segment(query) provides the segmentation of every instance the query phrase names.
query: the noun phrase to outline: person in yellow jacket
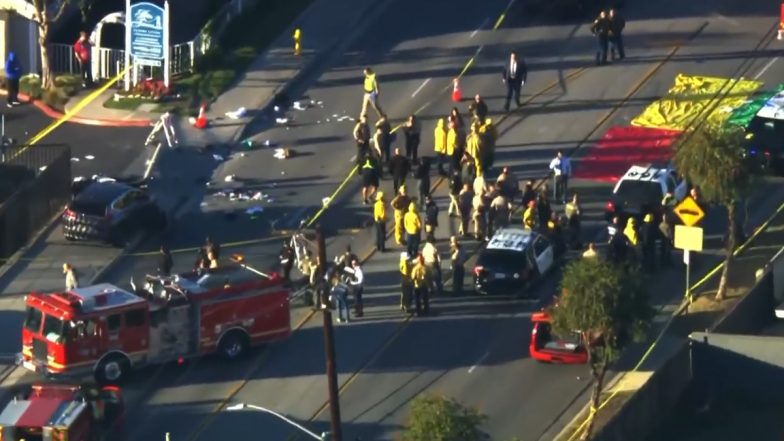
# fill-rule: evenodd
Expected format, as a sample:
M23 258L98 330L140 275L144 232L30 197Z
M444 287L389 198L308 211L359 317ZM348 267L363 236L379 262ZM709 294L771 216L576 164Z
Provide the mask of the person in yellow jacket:
M530 231L534 230L535 226L536 218L536 202L532 200L528 202L528 205L525 210L523 214L523 229Z
M483 176L484 174L485 168L482 161L483 150L482 139L479 133L480 125L474 122L471 126L471 130L466 139L466 154L472 158L475 168L476 176Z
M416 203L412 201L409 205L408 210L404 217L404 224L406 235L406 239L407 251L409 255L417 255L421 236L422 223L418 212Z
M370 104L380 118L383 112L380 106L378 97L379 91L376 75L370 67L366 67L363 72L364 74L363 89L364 91L361 114L366 114L368 104Z
M410 312L413 295L414 286L413 285L412 274L413 262L411 261L407 252L402 252L400 259L399 268L401 279L401 288L400 309L406 312Z
M415 301L416 315L429 314L429 299L430 275L425 264L423 257L419 255L415 264L411 271L411 279L413 284Z
M387 220L386 207L384 199L384 192L379 191L376 197L376 201L374 205L374 221L376 229L376 249L380 252L385 252L386 230L386 222Z
M437 160L438 168L438 172L443 175L444 173L443 165L446 153L448 138L448 131L446 123L446 118L438 118L434 133L434 152Z
M404 245L403 237L404 230L403 223L405 212L411 202L411 200L407 194L406 186L404 185L399 188L397 196L391 201L391 205L394 211L394 232L395 242L399 245Z
M494 160L495 149L498 133L497 135L497 130L491 118L486 118L484 122L481 125L478 131L481 141L481 156L482 166L487 170L493 166Z
M625 228L624 227L623 233L630 245L636 247L638 243L638 233L637 229L636 220L631 216L627 221Z

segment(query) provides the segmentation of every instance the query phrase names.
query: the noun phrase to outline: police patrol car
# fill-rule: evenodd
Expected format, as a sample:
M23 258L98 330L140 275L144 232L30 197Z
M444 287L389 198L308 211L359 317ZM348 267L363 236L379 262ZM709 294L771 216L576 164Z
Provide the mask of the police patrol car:
M661 203L667 192L672 193L676 202L685 198L688 190L687 182L679 177L677 173L669 166L658 167L650 164L643 165L633 165L629 169L617 183L610 198L606 205L605 217L608 222L612 221L613 217L619 216L623 226L628 216L641 217L648 212L658 217L661 213Z
M762 166L780 173L784 170L784 92L779 92L765 103L746 128L746 144L745 153L747 158L756 161Z
M495 233L480 254L474 268L474 284L476 292L486 295L527 295L526 288L545 274L553 267L555 256L555 251L550 241L544 236L538 233L518 228L504 228Z

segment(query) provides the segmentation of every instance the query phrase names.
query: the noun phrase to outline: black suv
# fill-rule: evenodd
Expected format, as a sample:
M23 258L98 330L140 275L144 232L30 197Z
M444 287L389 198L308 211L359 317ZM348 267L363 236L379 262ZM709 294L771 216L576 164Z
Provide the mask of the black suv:
M117 246L124 246L133 234L141 230L163 230L166 226L166 215L153 199L141 188L113 180L98 180L73 186L75 195L62 215L64 237L69 240L81 240L96 239L108 242Z

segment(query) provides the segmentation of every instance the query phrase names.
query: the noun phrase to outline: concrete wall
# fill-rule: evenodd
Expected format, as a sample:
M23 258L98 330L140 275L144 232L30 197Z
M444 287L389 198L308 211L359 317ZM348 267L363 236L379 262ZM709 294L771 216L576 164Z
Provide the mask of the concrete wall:
M693 373L695 384L701 393L714 397L719 396L753 398L755 402L778 404L784 402L784 397L781 393L784 388L784 338L778 337L721 334L711 333L693 333L691 345Z
M735 304L732 309L728 310L716 324L711 328L711 332L731 334L757 334L775 319L774 312L774 295L773 272L769 270L765 274L750 291Z

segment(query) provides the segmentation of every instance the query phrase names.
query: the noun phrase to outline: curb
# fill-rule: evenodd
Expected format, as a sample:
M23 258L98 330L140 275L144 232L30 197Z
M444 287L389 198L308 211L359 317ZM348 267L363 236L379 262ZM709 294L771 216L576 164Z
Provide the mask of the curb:
M148 127L152 125L154 121L146 119L112 120L80 117L75 115L69 118L68 122L85 125L109 127ZM47 116L53 119L61 119L67 114L55 109L40 100L34 100L28 95L19 92L19 97L36 107ZM7 95L7 91L0 88L0 95Z

